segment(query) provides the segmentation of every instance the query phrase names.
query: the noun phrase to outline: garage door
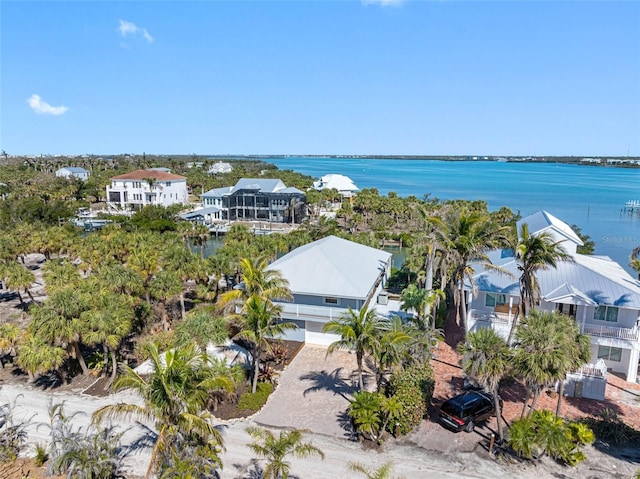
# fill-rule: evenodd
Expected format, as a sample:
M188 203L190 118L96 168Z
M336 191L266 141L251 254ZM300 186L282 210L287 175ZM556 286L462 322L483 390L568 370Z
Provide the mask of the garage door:
M310 344L323 345L329 345L334 342L340 339L339 335L323 333L322 330L324 323L308 321L306 323L305 341Z

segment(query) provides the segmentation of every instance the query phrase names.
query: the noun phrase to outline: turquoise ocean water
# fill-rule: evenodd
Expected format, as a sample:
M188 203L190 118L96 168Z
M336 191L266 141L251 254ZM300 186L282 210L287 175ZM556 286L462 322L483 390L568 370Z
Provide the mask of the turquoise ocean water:
M289 157L285 158L264 158L267 162L275 164L279 169L290 169L315 177L333 173L349 176L359 188L377 188L382 196L392 191L403 197L411 195L421 198L426 194L442 200L449 199L484 200L492 211L506 206L525 216L541 209L545 210L569 224L576 224L596 242L596 254L609 256L630 272L629 255L633 248L640 246L640 215L623 213L624 203L629 200L640 200L640 169L589 166L554 163L500 162L490 161L461 161L374 159L358 159L327 157L310 158Z

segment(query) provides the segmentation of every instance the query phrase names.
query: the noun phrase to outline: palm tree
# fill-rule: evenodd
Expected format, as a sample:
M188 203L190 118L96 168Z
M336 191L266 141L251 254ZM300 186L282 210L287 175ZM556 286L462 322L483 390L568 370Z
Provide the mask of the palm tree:
M179 295L183 292L183 283L174 271L164 270L158 273L149 283L148 287L148 291L151 297L160 301L162 308L162 323L165 331L169 331L169 319L167 309L167 304L169 300Z
M453 272L450 278L450 288L454 294L454 304L456 311L456 321L466 335L467 327L467 313L465 297L465 280L470 281L472 289L476 288L472 277L474 270L470 265L471 261L490 262L485 252L506 243L508 236L508 227L496 225L488 214L462 208L455 210L451 209L445 219L435 216L429 218L435 227L435 234L440 243L451 258L450 262L453 268Z
M363 360L366 354L373 353L379 346L379 332L385 328L386 324L385 320L378 316L374 308L369 309L363 308L356 312L350 308L339 319L330 321L324 325L323 332L340 335L341 339L334 342L327 348L327 355L333 353L336 349L355 350L358 373L358 386L361 391L364 387L363 378Z
M82 317L82 313L88 309L88 295L70 288L54 292L43 305L32 309L32 321L28 328L33 335L43 339L51 345L56 346L66 347L73 358L77 359L84 375L89 372L81 350L83 336L87 331L87 323Z
M363 464L354 462L349 462L349 469L350 471L359 473L363 475L365 479L405 479L401 477L394 478L391 476L392 472L393 464L390 462L383 465L377 469L373 470L368 468Z
M53 346L42 338L38 336L27 333L22 339L18 353L17 360L17 364L28 373L30 379L33 380L37 374L44 373L52 370L57 371L64 363L68 356L68 352L64 349L58 346Z
M33 304L35 300L30 290L30 288L35 281L35 277L33 273L24 266L16 262L12 262L4 266L2 273L4 277L4 282L9 290L15 291L18 295L20 303L23 308L25 304L21 292L26 293Z
M462 368L465 373L482 385L485 390L489 390L493 395L495 404L498 434L499 439L503 439L502 414L499 397L499 382L505 375L509 373L511 357L509 348L503 338L490 328L483 328L467 335L466 342L460 344L459 351L462 355Z
M518 312L518 317L525 317L528 309L532 309L540 302L540 288L536 276L537 271L555 267L559 261L573 261L571 255L567 254L561 245L562 241L555 241L551 233L545 232L531 235L526 223L521 226L519 241L515 249L515 255L518 262L518 268L521 273L519 278L520 292L520 304ZM507 343L512 343L518 321L517 316L512 323Z
M143 401L143 405L122 403L104 406L93 413L93 421L98 423L106 419L115 419L119 417L132 417L144 421L153 421L158 432L146 477L158 470L162 463L170 457L176 441L186 440L190 443L194 442L201 446L208 445L210 452L217 454L223 445L221 434L210 421L211 415L205 410L215 378L208 367L209 358L193 344L168 351L162 356L156 345L152 343L146 347L154 370L149 377L142 377L127 365L121 364L122 374L114 383L114 390L130 389L138 393Z
M418 287L414 284L411 284L401 292L401 302L400 307L402 311L409 311L411 310L417 313L417 318L420 323L424 322L430 293L430 291Z
M640 246L635 248L634 248L630 256L630 261L629 266L635 270L638 274L638 278L640 279Z
M256 295L264 301L271 303L274 300L289 300L293 298L289 289L288 281L283 277L280 271L273 269L267 269L268 264L266 258L263 257L252 260L244 257L240 262L242 270L241 280L242 282L242 287L224 293L221 297L221 303L224 305L235 305L236 301L240 300L245 301L252 296Z
M280 322L279 318L282 308L262 299L258 294L254 294L246 300L243 306L241 314L232 315L238 323L240 330L234 337L234 339L241 339L251 343L252 363L252 393L256 392L260 364L263 351L271 352L271 346L267 338L272 338L277 337L289 330L298 328L293 322Z
M324 453L318 448L311 443L302 441L302 432L298 430L286 431L281 431L277 437L270 431L265 429L252 426L245 429L249 434L256 441L248 445L253 452L267 461L266 467L262 476L265 479L288 479L291 465L284 459L290 455L300 458L305 458L314 455L316 455L324 459Z
M515 346L513 363L516 374L525 381L528 393L523 406L522 416L524 416L531 392L533 396L530 408L530 413L534 410L538 397L545 387L559 381L564 381L567 373L575 369L588 360L590 356L588 337L580 333L577 325L574 320L556 311L548 312L533 311L523 319L515 334Z

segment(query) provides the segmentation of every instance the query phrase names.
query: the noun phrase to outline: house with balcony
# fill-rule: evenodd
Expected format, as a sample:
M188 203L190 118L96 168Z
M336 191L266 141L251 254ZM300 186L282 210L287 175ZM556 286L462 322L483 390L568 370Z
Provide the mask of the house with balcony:
M89 171L81 167L64 167L59 169L55 173L56 177L63 177L69 179L76 178L85 181L88 179L90 174Z
M576 249L582 242L567 224L546 212L542 211L518 221L518 232L524 222L528 225L530 234L548 231L571 256L571 260L559 261L557 267L538 271L536 275L541 292L541 302L536 308L543 311L557 310L577 320L582 332L591 338L592 361L582 369L603 373L607 370L624 375L629 382L636 382L639 362L640 342L640 282L632 277L619 265L608 257L578 254ZM477 266L474 278L478 292L476 296L468 293L468 318L467 325L470 331L485 327L491 327L506 338L514 320L519 301L519 275L518 264L512 250L496 250L488 254L491 263L503 271Z
M269 265L268 268L280 271L284 278L288 280L293 297L293 302L276 302L282 309L282 320L296 323L299 329L287 332L284 339L322 345L328 345L341 338L337 335L324 333L323 328L327 322L339 318L351 308L355 311L379 305L384 308L388 303L384 287L390 274L391 262L391 253L333 236L329 236L297 248Z
M107 201L110 208L118 210L136 210L149 205L161 206L165 207L176 204L188 204L186 177L157 169L149 169L147 170L138 170L111 178L111 182L106 188Z
M306 216L306 196L300 189L288 187L279 179L268 179L242 178L233 186L212 189L201 194L203 208L215 207L221 209L221 219L229 221L260 221L286 223L300 223Z

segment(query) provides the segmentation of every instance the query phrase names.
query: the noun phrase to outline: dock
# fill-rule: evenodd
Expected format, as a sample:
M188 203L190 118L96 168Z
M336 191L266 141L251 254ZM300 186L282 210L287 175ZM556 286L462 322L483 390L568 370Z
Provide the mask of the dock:
M632 212L636 211L636 210L640 212L640 200L630 200L625 202L624 207L624 211Z

